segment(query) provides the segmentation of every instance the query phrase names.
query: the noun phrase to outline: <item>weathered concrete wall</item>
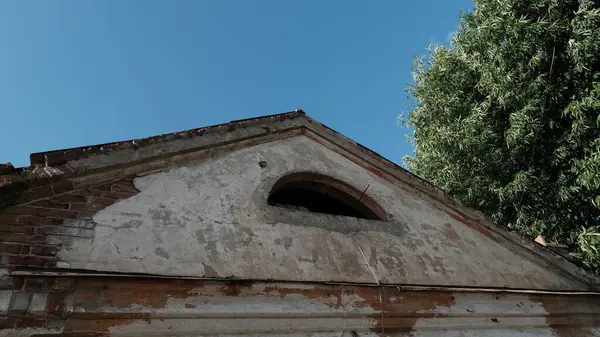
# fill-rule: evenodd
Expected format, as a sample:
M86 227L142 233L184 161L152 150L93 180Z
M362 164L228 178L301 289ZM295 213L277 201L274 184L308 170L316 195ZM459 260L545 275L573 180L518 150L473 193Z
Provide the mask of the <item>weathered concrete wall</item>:
M396 286L365 286L300 283L189 280L117 277L28 277L16 277L15 282L23 284L23 289L18 291L0 291L0 336L22 336L59 335L63 337L90 336L268 336L338 337L395 336L401 337L450 336L472 337L479 336L561 337L574 336L600 336L600 303L595 295L567 295L495 292L410 289L402 289Z
M351 161L303 136L291 138L238 150L223 156L137 177L134 182L140 193L128 199L120 201L95 214L94 238L73 238L71 245L65 245L57 254L60 260L69 264L71 268L184 276L219 277L305 281L375 282L411 284L552 289L585 289L582 282L560 274L522 256L517 246L507 247L491 236L459 221L448 213L399 187L390 184ZM390 223L295 211L269 206L266 201L271 186L281 177L293 172L317 172L347 182L360 191L369 186L366 193L388 213ZM258 166L260 161L267 161L265 169Z

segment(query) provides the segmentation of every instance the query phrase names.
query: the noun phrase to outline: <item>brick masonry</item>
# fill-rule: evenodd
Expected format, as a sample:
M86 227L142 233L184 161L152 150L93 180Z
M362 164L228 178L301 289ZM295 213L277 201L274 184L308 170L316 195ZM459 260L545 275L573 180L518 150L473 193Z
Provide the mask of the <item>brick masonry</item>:
M119 200L130 197L139 192L133 185L133 178L125 178L117 181L55 195L48 198L0 210L0 267L5 269L12 270L22 268L59 268L70 267L66 263L58 260L56 256L57 252L74 237L92 238L94 234L94 225L92 218L94 214ZM0 281L0 287L10 287L6 283L11 283L6 281Z
M0 331L5 329L40 328L51 330L56 329L61 329L65 322L66 314L72 310L72 299L76 284L76 279L63 277L36 277L12 276L13 285L12 289L0 290Z

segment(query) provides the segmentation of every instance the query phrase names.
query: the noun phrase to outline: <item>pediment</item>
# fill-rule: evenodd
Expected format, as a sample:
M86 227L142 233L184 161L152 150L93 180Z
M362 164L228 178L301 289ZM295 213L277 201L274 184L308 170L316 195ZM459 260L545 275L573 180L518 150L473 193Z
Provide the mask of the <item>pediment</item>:
M64 188L61 193L86 189L128 177L140 193L120 200L94 214L86 225L93 229L93 236L82 238L74 237L57 252L58 259L70 268L80 270L204 278L231 278L265 280L430 285L454 287L480 287L557 290L588 290L597 280L570 263L533 243L499 229L478 213L462 206L431 185L351 140L298 112L242 121L141 140L99 145L77 150L75 156L72 149L32 155L33 162L45 161L49 172L59 171ZM324 177L322 183L349 195L377 216L373 217L288 208L268 204L274 186L291 175Z

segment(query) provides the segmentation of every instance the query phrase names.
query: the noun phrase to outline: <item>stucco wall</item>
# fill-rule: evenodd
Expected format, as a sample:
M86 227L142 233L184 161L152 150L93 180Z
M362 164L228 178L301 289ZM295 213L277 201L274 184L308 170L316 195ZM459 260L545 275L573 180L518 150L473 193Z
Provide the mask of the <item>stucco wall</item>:
M57 255L72 268L185 276L224 277L309 281L376 282L412 284L553 289L580 289L585 286L582 282L562 276L522 257L516 246L506 247L492 238L458 221L447 213L404 189L390 184L356 164L303 136L299 136L232 152L217 158L201 161L138 177L134 182L140 193L128 199L122 200L97 213L94 218L94 238L74 238L71 246L65 246ZM270 189L277 179L290 173L303 171L316 172L337 178L363 191L369 184L366 194L378 203L389 215L390 223L295 211L269 206L266 201ZM265 168L258 166L260 161L268 162Z

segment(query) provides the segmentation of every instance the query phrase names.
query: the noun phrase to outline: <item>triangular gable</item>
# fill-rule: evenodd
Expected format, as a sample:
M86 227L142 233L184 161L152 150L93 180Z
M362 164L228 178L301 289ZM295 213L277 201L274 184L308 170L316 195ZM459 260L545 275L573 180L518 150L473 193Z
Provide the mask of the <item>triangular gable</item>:
M227 277L290 280L311 280L345 282L373 282L543 289L585 290L598 281L569 262L530 242L497 227L478 213L462 206L431 185L349 139L296 111L291 113L235 122L146 139L31 155L37 166L9 173L12 177L59 176L54 182L48 179L56 196L143 173L147 176L135 178L141 192L133 198L122 200L95 215L93 220L107 226L103 232L96 229L95 238L75 239L57 255L71 268L198 277ZM155 218L142 216L141 223L148 226L144 235L161 223L170 226L164 215L175 212L184 218L191 206L181 199L170 206L185 204L187 208L172 209L161 201L178 194L176 176L187 170L197 170L197 179L211 177L223 183L234 177L243 177L243 166L237 174L216 168L224 166L223 159L241 166L240 154L252 159L288 156L281 169L265 179L272 184L277 177L295 171L321 171L352 184L373 185L366 195L385 205L391 213L396 213L391 222L349 221L312 214L312 227L301 225L308 220L305 214L292 212L279 219L278 210L269 209L270 218L251 216L232 218L222 214L212 220L209 213L194 235L196 239L212 231L212 240L196 251L184 251L181 256L193 256L192 260L182 260L173 254L189 236L175 230L161 242L173 242L176 246L154 246L152 258L145 261L130 251L130 258L117 269L111 267L116 261L84 261L86 251L112 253L113 258L122 257L119 246L125 250L143 247L143 235L115 235L123 242L103 241L98 237L114 234L109 225L114 222L120 228L137 224L135 216L127 216L128 210L154 205L143 214L155 214ZM34 193L26 189L12 195L19 204L48 196ZM274 246L282 246L281 256L266 256L269 244L256 238L272 237ZM230 229L230 248L216 247ZM334 246L338 249L314 255L317 247ZM181 218L186 227L198 226L198 220ZM345 225L358 231L349 234L333 227ZM408 217L394 209L394 205L414 214ZM261 182L262 196L266 198L268 183ZM236 201L236 207L249 207L243 198ZM307 235L320 243L301 242ZM314 161L313 153L321 153L322 162ZM327 172L326 165L336 169L342 173ZM304 167L293 162L305 158ZM232 256L218 256L220 252L229 251ZM260 172L263 168L253 167L253 171ZM214 221L221 222L222 227L215 226ZM248 198L257 198L255 191ZM241 190L229 190L237 195ZM205 248L214 245L210 252Z

